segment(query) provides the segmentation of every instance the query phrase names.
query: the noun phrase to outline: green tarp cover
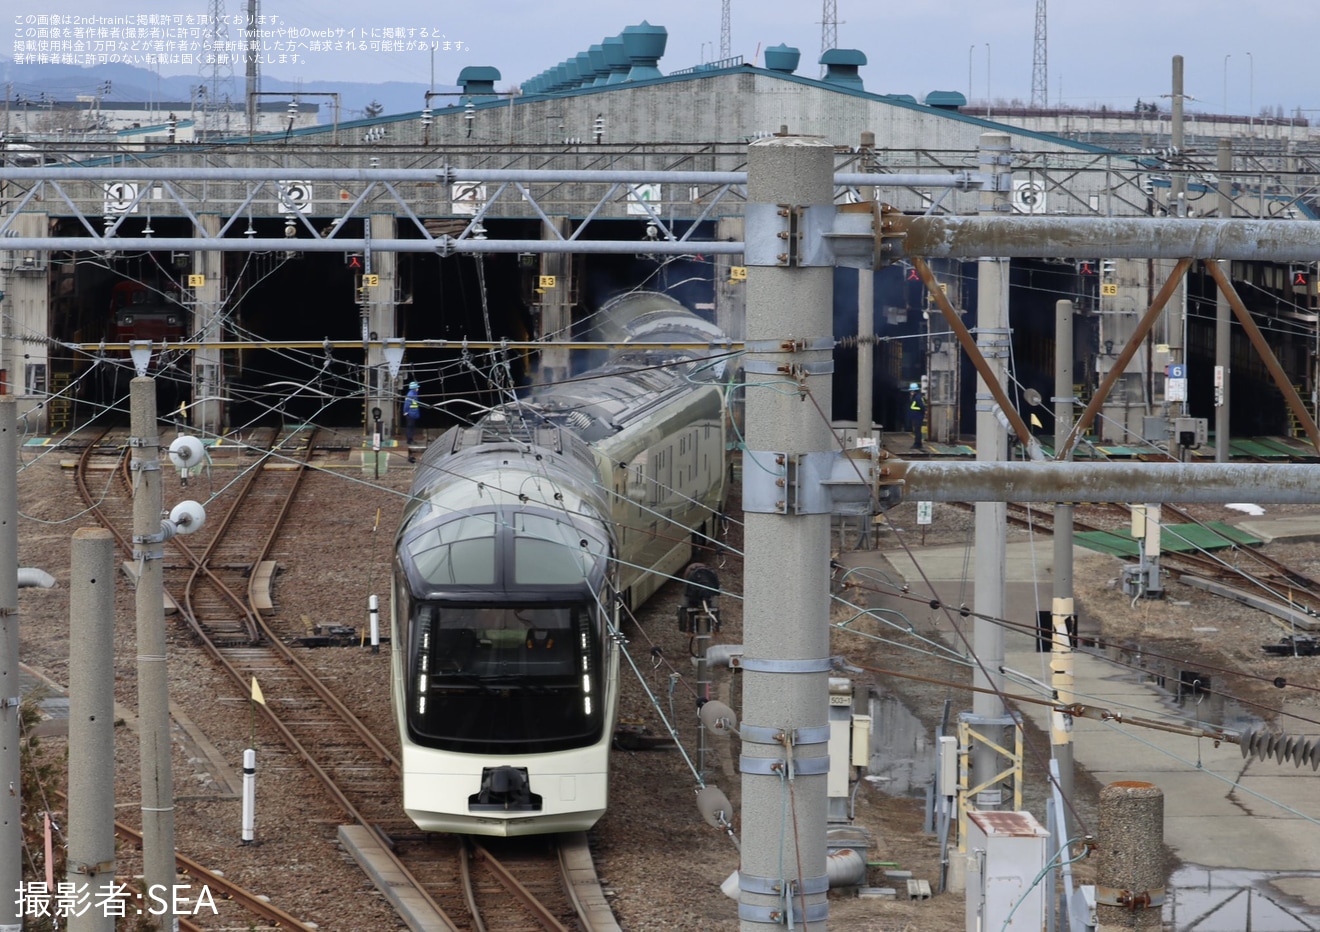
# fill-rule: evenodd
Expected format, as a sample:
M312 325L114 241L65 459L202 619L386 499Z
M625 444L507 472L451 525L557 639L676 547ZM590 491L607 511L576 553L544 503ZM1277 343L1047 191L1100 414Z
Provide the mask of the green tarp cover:
M1240 545L1256 545L1262 541L1239 529L1221 522L1209 522L1203 525L1189 524L1164 525L1161 534L1161 550L1167 552L1182 552L1200 550L1210 551ZM1127 529L1112 531L1079 532L1074 535L1076 543L1089 549L1121 557L1136 557L1138 553L1138 543Z

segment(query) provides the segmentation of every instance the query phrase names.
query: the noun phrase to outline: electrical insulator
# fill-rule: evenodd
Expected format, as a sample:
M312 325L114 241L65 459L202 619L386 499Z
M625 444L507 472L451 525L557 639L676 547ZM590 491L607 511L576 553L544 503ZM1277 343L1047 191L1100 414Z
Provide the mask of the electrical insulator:
M685 574L686 583L684 599L685 604L678 609L678 625L680 633L697 634L707 634L720 631L720 617L718 602L720 587L719 577L715 570L706 564L692 563Z
M475 116L475 104L470 98L465 105L465 112L464 116L466 121L472 121Z
M428 107L422 111L421 121L423 126L428 127L432 124L432 110Z
M1239 736L1238 741L1242 756L1266 760L1272 757L1279 763L1291 762L1298 768L1304 763L1308 763L1314 772L1320 768L1320 743L1302 737L1277 734L1261 730L1248 729Z

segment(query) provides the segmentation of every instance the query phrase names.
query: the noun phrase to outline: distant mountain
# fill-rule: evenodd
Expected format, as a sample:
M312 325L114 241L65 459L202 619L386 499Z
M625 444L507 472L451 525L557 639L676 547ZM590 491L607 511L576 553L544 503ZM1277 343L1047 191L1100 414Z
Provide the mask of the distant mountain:
M102 97L109 103L116 101L158 101L174 103L191 101L196 87L204 82L200 75L161 76L150 70L123 64L110 64L87 67L54 64L36 65L15 65L11 57L0 56L0 81L5 83L8 107L21 98L34 104L43 98L66 101L82 96L97 96L109 81L111 90ZM372 83L344 81L289 82L264 75L261 79L261 92L336 92L340 95L341 121L362 118L368 105L379 102L385 115L415 112L423 109L427 84L400 82ZM237 109L242 109L246 81L242 74L235 74L231 99ZM307 102L321 103L320 122L332 122L333 106L330 98L312 97ZM436 107L452 103L453 98L441 98ZM457 90L447 85L436 90Z

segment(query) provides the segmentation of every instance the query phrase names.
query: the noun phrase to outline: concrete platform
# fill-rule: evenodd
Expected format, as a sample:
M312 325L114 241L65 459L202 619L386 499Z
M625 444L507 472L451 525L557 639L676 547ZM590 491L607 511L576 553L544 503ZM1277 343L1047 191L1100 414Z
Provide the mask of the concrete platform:
M1291 916L1320 917L1320 847L1315 840L1320 817L1320 773L1274 761L1244 760L1237 746L1118 724L1082 719L1074 721L1074 760L1104 783L1141 779L1161 787L1165 794L1165 840L1186 864L1214 871L1217 877L1242 877L1263 901L1260 906ZM880 551L844 551L837 558L844 567L868 569L909 584L914 594L936 596L946 603L975 605L973 586L976 553L965 546L919 548L914 533L905 535L911 554L882 539ZM1180 724L1195 720L1196 704L1178 709L1170 694L1138 679L1128 668L1080 651L1075 656L1075 691L1080 702L1129 715ZM1031 619L1052 600L1053 541L1045 539L1006 546L1006 613L1015 619ZM1263 539L1320 539L1320 516L1252 518L1238 524ZM1035 652L1034 638L1011 632L1006 635L1005 666L1037 680L1049 681L1048 654ZM1075 547L1075 565L1102 560L1118 577L1120 560ZM1047 706L1024 704L1020 711L1048 734L1050 712ZM911 614L913 604L871 594L872 605ZM1040 689L1022 680L1010 679L1009 691L1040 694ZM1290 719L1288 734L1307 734L1307 725ZM1206 620L1188 617L1187 636ZM1205 891L1186 891L1184 907ZM936 626L951 644L947 622ZM1175 888L1175 910L1185 893Z
M1269 516L1251 516L1229 522L1246 532L1258 537L1267 543L1281 539L1304 541L1320 541L1320 514L1314 515L1269 517Z

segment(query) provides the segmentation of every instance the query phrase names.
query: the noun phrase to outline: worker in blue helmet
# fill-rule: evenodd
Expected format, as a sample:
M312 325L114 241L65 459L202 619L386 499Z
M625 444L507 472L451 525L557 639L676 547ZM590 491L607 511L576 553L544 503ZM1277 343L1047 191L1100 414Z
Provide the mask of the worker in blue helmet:
M909 384L909 396L908 417L909 425L913 432L913 441L912 450L923 450L923 434L926 406L923 392L919 383L913 382Z
M410 381L403 403L403 414L405 430L405 440L407 445L411 446L414 441L416 427L420 419L421 411L419 394L421 385L416 381Z

